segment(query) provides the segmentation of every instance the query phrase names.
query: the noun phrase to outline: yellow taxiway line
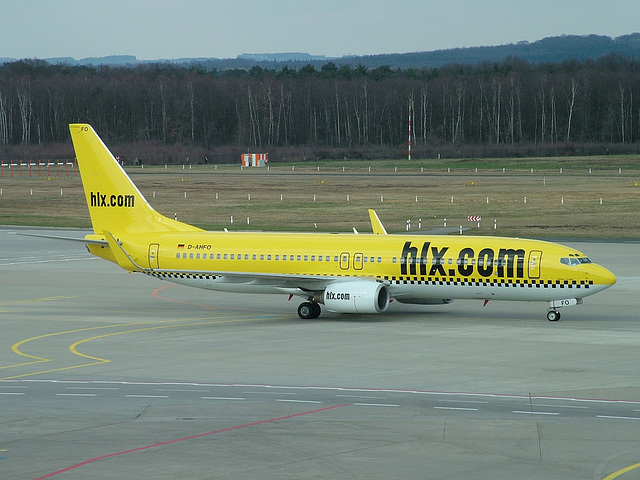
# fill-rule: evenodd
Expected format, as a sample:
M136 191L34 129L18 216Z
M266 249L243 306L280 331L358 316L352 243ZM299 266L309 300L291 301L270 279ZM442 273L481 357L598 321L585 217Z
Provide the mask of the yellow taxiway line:
M87 342L117 335L185 326L211 325L255 321L260 321L254 317L242 319L229 319L215 320L193 319L178 323L174 323L169 325L158 325L132 329L100 335L94 336L77 341L68 347L69 351L73 354L93 361L93 362L76 365L45 370L29 373L16 375L0 378L0 380L10 380L30 376L67 370L113 362L111 360L93 356L78 351L78 346ZM84 328L46 334L33 337L23 340L12 345L11 350L17 354L34 360L29 362L0 366L0 370L30 365L52 361L52 359L29 354L21 351L20 348L25 344L32 341L44 338L67 334L100 329L116 328L135 325L137 324L118 324L116 325L108 325Z

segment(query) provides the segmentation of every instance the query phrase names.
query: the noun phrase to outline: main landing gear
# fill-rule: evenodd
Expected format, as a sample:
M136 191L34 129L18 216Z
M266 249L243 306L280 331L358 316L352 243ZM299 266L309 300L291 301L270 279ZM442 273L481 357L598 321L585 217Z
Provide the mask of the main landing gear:
M561 316L560 312L557 310L549 310L547 313L547 319L552 322L556 322L560 320Z
M321 306L316 302L304 302L299 305L298 310L298 314L301 319L313 319L318 318L321 312Z

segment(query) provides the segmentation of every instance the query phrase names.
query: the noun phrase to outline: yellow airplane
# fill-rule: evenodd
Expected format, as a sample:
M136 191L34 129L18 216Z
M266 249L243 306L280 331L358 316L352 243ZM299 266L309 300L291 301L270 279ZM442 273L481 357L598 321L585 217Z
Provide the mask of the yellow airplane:
M392 300L407 304L448 304L454 299L541 301L549 302L547 317L550 322L560 320L559 308L583 303L582 298L608 288L616 282L615 275L572 248L550 242L514 238L388 234L374 211L369 209L373 235L298 233L209 232L161 215L150 206L89 124L71 124L70 128L94 232L82 239L92 254L113 262L129 272L137 272L179 284L224 292L285 294L304 298L298 309L299 318L318 318L322 305L333 312L370 314L385 312Z

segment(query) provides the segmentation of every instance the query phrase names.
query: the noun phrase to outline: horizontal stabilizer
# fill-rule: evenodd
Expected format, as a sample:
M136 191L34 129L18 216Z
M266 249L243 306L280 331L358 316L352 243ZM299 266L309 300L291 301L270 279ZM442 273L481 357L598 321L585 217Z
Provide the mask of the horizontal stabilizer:
M109 246L108 242L105 240L90 239L84 238L69 237L50 235L37 234L23 233L13 232L13 234L24 236L27 236L39 238L53 239L67 241L72 241L82 243L86 245L90 244L94 245Z

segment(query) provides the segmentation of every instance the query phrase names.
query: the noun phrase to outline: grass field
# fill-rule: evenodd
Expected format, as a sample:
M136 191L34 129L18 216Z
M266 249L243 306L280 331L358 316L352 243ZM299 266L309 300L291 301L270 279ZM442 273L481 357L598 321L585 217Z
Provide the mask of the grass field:
M374 208L390 233L404 231L410 219L412 231L443 227L445 222L456 231L463 225L466 234L532 237L609 238L640 238L640 163L638 157L571 157L567 159L464 160L369 162L357 161L272 165L269 169L206 165L133 168L126 169L152 206L165 215L208 229L314 231L370 231L367 209ZM79 175L39 177L35 168L30 177L28 169L10 171L5 167L0 182L0 224L8 225L90 227L90 222ZM482 216L480 224L468 221L468 216Z

